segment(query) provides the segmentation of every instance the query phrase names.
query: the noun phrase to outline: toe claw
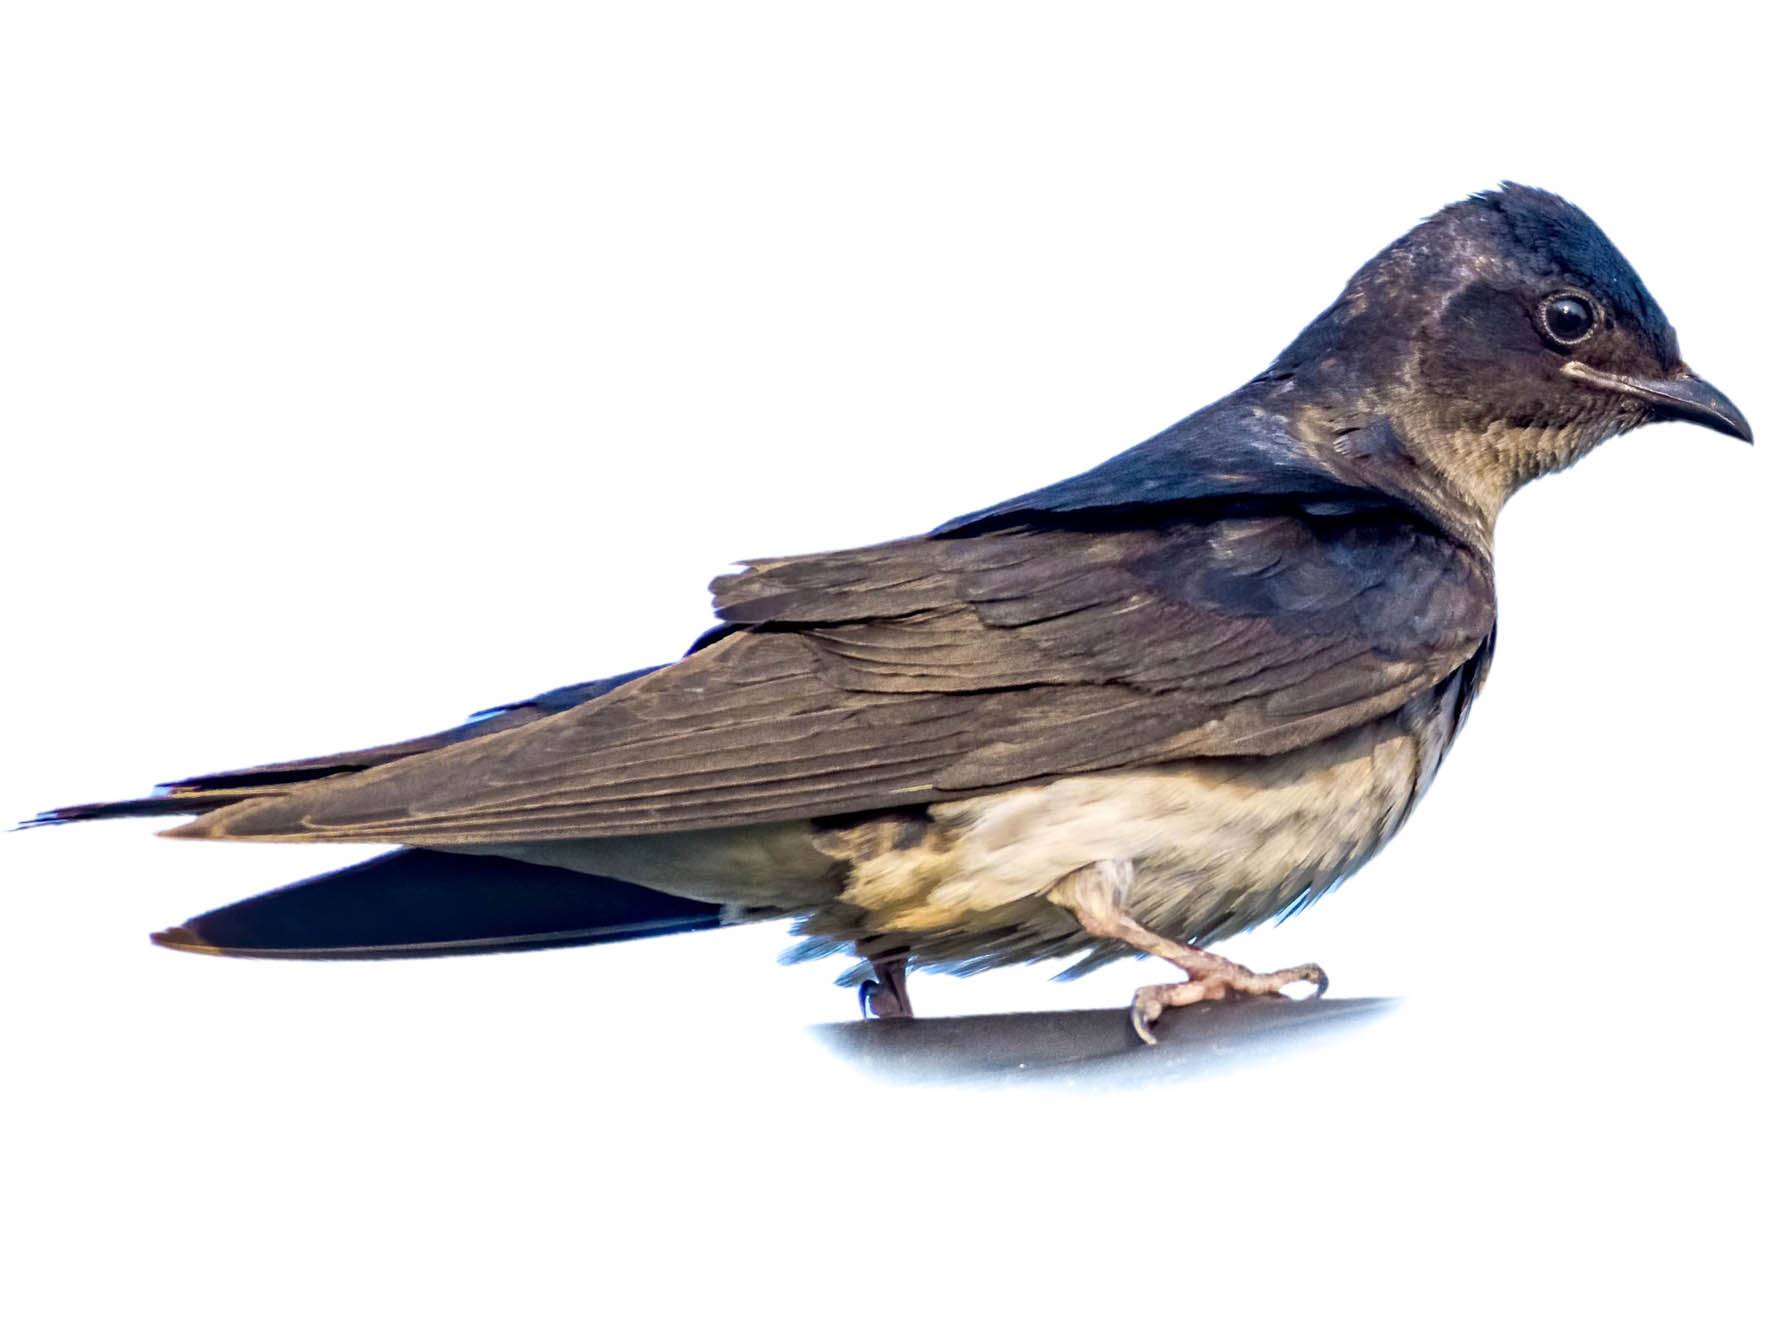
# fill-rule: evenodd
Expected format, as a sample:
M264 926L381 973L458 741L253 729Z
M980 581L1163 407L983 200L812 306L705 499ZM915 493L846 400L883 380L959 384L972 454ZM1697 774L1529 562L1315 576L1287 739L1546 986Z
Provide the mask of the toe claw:
M1147 1045L1155 1045L1159 1042L1151 1027L1152 1022L1160 1015L1161 1008L1154 1012L1150 1009L1155 1005L1149 1000L1141 995L1134 999L1130 1015L1131 1025L1142 1042Z
M865 980L858 985L858 999L861 1015L861 1019L868 1020L872 1019L873 1015L871 1000L877 986L876 981L872 980Z
M1312 996L1315 999L1323 997L1329 987L1328 975L1319 966L1312 966L1313 974L1312 981L1314 988Z

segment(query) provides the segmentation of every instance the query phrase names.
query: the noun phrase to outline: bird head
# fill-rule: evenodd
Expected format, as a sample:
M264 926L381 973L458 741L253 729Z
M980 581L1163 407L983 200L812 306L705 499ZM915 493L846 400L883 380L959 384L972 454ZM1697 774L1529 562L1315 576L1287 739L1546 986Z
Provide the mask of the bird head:
M1688 420L1751 442L1751 429L1735 404L1685 366L1673 328L1632 267L1585 212L1549 192L1510 183L1447 207L1414 228L1359 270L1339 299L1301 334L1259 381L1325 407L1338 424L1380 416L1490 517L1520 484L1570 464L1610 436L1659 420Z

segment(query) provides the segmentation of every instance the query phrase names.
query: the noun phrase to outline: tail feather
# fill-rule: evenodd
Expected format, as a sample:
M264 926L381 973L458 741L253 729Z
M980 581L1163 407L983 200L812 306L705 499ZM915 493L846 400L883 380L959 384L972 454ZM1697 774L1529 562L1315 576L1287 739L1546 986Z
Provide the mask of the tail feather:
M269 796L269 789L242 787L238 788L208 790L202 794L187 794L171 791L138 798L96 803L75 804L46 811L21 823L19 829L95 820L131 817L192 815L229 805L234 802Z
M305 959L359 959L455 955L591 944L719 927L727 917L723 906L688 900L617 880L490 856L408 849L282 887L206 913L152 936L154 943L172 949L230 956Z
M160 785L153 794L139 798L71 805L47 810L19 825L21 829L101 819L149 816L198 815L241 801L274 796L289 787L334 775L359 772L390 762L519 727L586 702L657 669L643 668L616 676L560 688L484 711L463 724L446 730L375 747L194 776Z

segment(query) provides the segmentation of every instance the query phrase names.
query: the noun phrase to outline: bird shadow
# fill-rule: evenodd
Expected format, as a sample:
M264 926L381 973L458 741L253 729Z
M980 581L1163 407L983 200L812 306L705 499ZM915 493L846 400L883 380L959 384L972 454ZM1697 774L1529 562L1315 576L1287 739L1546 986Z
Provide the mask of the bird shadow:
M1385 1015L1399 1003L1394 998L1310 999L1299 1001L1280 998L1199 1004L1167 1012L1155 1027L1160 1044L1148 1047L1133 1033L1127 1010L1107 1009L833 1023L814 1028L819 1039L842 1059L888 1080L1006 1086L1042 1082L1072 1086L1109 1086L1189 1080L1243 1063L1258 1061Z

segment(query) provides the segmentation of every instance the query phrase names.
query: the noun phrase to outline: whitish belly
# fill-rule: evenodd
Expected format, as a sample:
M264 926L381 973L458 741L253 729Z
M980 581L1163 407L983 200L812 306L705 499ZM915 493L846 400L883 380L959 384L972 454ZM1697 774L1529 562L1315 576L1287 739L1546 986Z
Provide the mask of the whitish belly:
M861 843L842 900L864 911L866 926L880 932L936 933L1002 919L1014 904L1042 897L1063 876L1094 861L1129 858L1137 870L1130 904L1135 917L1159 932L1187 940L1216 938L1249 926L1320 893L1370 858L1402 823L1439 762L1453 715L1452 695L1424 710L1396 715L1301 751L1267 759L1230 759L1080 776L931 808L932 831L923 843L883 848Z

